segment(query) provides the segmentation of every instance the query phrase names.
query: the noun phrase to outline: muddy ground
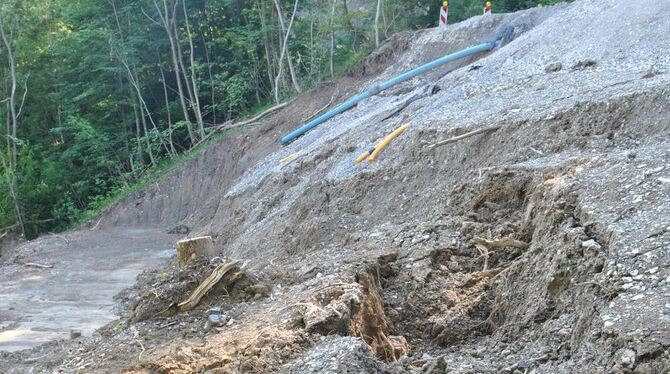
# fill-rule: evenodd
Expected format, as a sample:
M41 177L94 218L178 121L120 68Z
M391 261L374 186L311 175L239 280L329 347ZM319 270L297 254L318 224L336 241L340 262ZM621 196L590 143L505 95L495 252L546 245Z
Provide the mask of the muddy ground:
M99 221L100 231L128 224L153 224L167 229L187 225L192 235L211 234L221 255L177 269L175 259L167 266L141 274L136 285L117 295L120 318L99 330L93 337L50 343L31 350L1 355L0 369L8 372L257 373L443 373L665 373L670 371L670 70L670 4L643 0L632 6L611 0L600 0L471 19L444 31L434 29L396 35L351 75L308 92L249 134L224 141L171 177L110 209ZM385 92L326 123L284 148L276 140L331 100L342 101L351 94L440 54L490 39L502 24L515 25L515 40L499 50L448 67ZM241 261L192 311L179 313L176 308L220 263ZM374 164L354 165L356 156L405 121L411 126ZM500 129L432 150L428 145L471 130L498 124ZM433 93L404 106L408 99L425 92ZM284 165L279 160L298 151L298 157Z
M174 253L173 245L178 236L168 234L162 229L149 229L122 227L117 227L101 231L85 229L60 235L51 235L22 246L7 259L0 274L0 351L15 351L34 347L54 340L68 339L73 331L88 338L98 328L116 319L113 296L134 283L137 275L148 268L157 268L165 265Z

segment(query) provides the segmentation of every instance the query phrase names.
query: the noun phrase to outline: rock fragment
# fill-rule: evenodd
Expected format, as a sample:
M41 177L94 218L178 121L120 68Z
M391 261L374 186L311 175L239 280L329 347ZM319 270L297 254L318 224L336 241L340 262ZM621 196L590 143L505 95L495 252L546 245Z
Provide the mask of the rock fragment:
M552 63L546 66L545 69L545 73L549 74L550 73L554 73L559 71L563 69L562 63L558 62L554 63Z

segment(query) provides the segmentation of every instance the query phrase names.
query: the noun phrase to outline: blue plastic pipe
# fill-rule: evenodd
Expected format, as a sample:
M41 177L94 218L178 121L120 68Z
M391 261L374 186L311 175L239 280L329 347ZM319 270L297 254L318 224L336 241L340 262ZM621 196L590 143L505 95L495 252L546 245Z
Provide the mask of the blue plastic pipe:
M470 47L466 49L444 56L438 59L409 71L387 81L373 87L355 96L333 109L305 124L301 127L286 135L281 140L281 144L286 145L304 134L308 131L325 122L335 116L353 107L363 100L373 96L393 86L413 78L430 70L452 61L480 53L489 51L500 45L502 38L499 37L497 40Z

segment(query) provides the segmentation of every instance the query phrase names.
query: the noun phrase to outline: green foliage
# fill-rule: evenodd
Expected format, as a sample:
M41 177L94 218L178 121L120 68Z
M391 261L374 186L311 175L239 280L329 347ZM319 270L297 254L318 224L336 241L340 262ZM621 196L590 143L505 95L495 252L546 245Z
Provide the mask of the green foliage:
M10 36L17 67L17 98L22 109L16 140L3 133L8 142L0 142L0 226L7 227L17 223L16 200L26 223L26 236L33 237L45 231L61 230L91 218L111 204L165 175L191 158L207 144L191 151L190 127L197 135L195 100L190 97L196 87L204 124L218 124L272 106L273 90L283 38L274 2L270 0L185 0L36 0L5 0L0 6L6 33ZM333 63L336 75L350 71L373 50L375 42L374 26L377 0L351 1L337 0L331 23L332 1L301 0L288 44L288 53L302 87L310 87L330 77L331 34L334 38ZM398 31L436 26L440 0L386 0L380 23L382 40ZM452 0L450 4L450 22L456 22L481 13L484 1ZM165 2L169 11L176 9L173 41L180 52L181 65L175 70L171 40L162 24L156 5L162 10ZM538 5L534 0L498 0L493 2L495 12L512 11ZM0 70L4 100L10 94L8 53L4 45L0 45ZM285 63L279 86L282 98L296 95ZM287 25L292 12L293 1L280 1ZM10 113L7 105L0 105L0 115L6 118ZM15 142L18 162L12 165L12 143ZM178 91L179 82L184 88L184 109ZM16 186L17 198L10 196L10 186ZM217 141L215 135L206 144ZM557 1L543 1L547 6Z

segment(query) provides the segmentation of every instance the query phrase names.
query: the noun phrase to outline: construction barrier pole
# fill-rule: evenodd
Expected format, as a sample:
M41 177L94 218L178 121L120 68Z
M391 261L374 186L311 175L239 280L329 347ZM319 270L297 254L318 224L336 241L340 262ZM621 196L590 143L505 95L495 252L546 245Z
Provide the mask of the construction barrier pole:
M492 3L489 1L488 0L485 4L483 11L484 16L485 15L492 14Z
M448 1L444 1L442 6L440 9L439 23L439 27L443 29L447 27L448 21Z

